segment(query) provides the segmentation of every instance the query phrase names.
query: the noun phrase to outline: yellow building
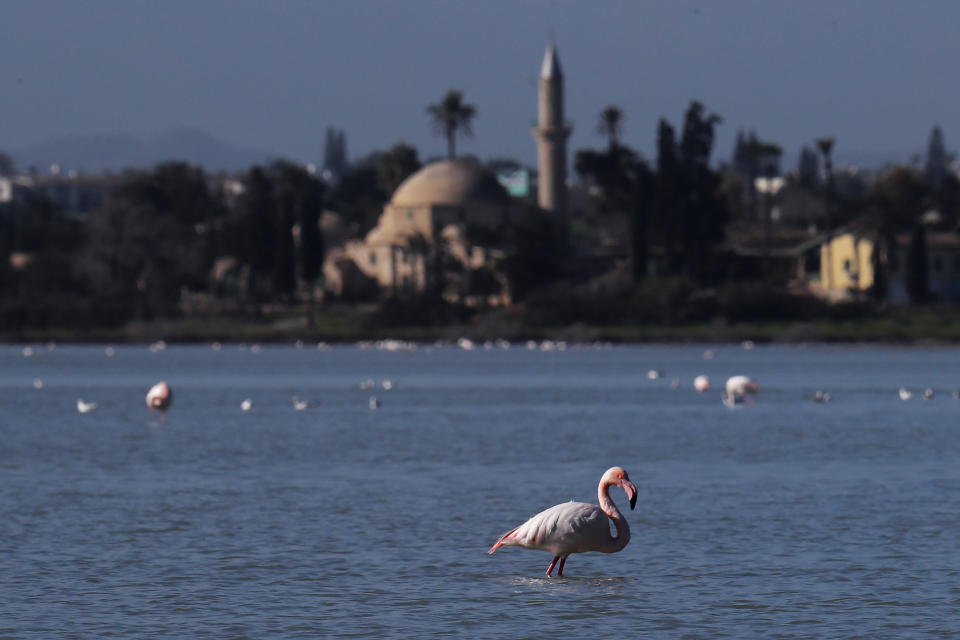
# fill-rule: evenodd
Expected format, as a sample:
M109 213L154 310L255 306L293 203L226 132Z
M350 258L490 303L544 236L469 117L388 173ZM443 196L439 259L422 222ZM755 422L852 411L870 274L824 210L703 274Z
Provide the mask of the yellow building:
M866 291L872 287L874 282L873 257L876 242L865 235L849 231L840 231L825 239L820 248L820 280L817 293L830 300L844 300Z
M877 248L876 235L841 229L821 245L820 282L812 287L814 292L830 300L840 301L864 295L875 283L873 251ZM933 299L951 302L960 302L960 235L952 232L927 231L925 235L926 255L926 283L928 295ZM884 252L887 269L886 295L889 301L899 305L910 301L907 282L909 276L907 267L910 251L911 234L899 234L893 239L895 243Z

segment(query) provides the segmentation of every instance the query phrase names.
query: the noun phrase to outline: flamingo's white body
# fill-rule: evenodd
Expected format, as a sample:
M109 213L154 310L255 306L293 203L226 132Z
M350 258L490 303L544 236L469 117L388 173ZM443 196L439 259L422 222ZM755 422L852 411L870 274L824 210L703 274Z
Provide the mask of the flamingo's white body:
M740 375L730 377L727 381L725 386L727 394L732 395L738 395L743 396L749 394L755 393L759 390L757 383L748 377Z
M725 393L722 398L723 402L726 406L731 407L749 400L752 402L751 396L757 392L759 387L756 382L744 375L737 375L729 378L726 382L725 389Z
M698 375L694 380L694 388L699 392L704 392L710 389L710 383L709 378L705 375Z
M155 409L160 411L164 415L171 405L173 398L173 392L166 382L161 381L151 387L146 396L146 404L151 412Z
M626 471L619 467L612 467L603 474L598 487L599 506L580 502L570 502L557 505L537 514L518 527L502 535L488 551L492 554L502 546L520 546L525 548L544 550L553 553L554 557L546 572L549 577L559 560L558 576L562 576L566 559L570 554L591 551L607 553L618 552L626 546L630 538L629 525L609 495L609 486L619 486L626 492L633 510L637 497L637 492ZM617 532L616 537L611 536L609 523L612 519Z

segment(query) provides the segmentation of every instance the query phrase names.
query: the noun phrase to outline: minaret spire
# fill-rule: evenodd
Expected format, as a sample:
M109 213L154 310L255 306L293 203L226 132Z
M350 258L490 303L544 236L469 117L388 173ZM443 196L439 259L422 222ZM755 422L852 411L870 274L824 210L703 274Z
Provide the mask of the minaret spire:
M563 75L555 45L552 38L546 50L541 69L539 84L538 126L532 131L538 145L539 177L538 202L541 209L564 214L566 201L566 141L571 131L564 121Z

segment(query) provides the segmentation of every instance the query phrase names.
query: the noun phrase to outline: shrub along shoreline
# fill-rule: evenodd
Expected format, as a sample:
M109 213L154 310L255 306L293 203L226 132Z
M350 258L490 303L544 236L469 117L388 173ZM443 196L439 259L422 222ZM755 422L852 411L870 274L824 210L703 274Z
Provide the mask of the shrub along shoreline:
M333 344L393 338L425 343L453 341L463 336L478 341L504 339L515 342L531 340L562 340L572 343L610 342L615 343L734 343L749 339L758 343L795 343L822 342L911 344L960 344L960 311L930 308L889 310L877 316L798 319L732 320L721 317L695 321L552 322L538 310L536 322L530 322L522 310L502 310L459 316L454 313L430 322L411 322L421 318L401 318L402 322L389 322L378 308L343 307L318 309L311 324L304 310L296 308L282 310L254 319L230 317L184 317L131 323L118 327L68 328L58 327L0 327L0 342L9 343L39 342L136 344L164 340L169 343L262 343L325 342Z

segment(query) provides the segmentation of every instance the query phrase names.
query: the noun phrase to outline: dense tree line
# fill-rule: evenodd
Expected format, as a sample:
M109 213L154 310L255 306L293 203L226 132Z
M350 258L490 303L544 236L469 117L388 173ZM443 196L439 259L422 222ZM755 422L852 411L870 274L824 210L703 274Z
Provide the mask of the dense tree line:
M0 320L7 329L18 326L117 326L134 319L148 320L180 313L185 293L215 291L212 269L217 258L231 256L236 262L230 294L242 303L310 299L321 270L325 246L318 222L324 203L324 183L301 167L282 161L267 167L253 167L243 178L244 189L235 206L228 207L220 184L201 169L180 163L163 164L150 171L129 171L100 207L83 217L66 217L45 197L33 195L7 206L0 216L3 255L23 254L25 263L13 266L8 259L0 268L3 291Z
M391 193L422 165L416 149L400 142L386 151L374 153L323 179L288 161L253 167L237 178L242 188L224 190L229 181L180 162L125 173L101 206L82 216L67 216L37 190L0 207L0 274L0 322L5 329L21 326L114 326L182 313L192 294L202 294L240 313L257 313L266 303L292 304L311 303L322 284L322 267L328 244L318 223L325 208L339 213L347 237L362 238L374 225ZM650 162L623 142L624 113L613 105L600 111L596 132L605 138L606 148L578 150L574 166L589 192L585 211L571 219L538 217L536 210L501 228L464 230L472 243L498 248L513 300L524 302L534 324L552 315L593 322L600 318L671 322L701 319L710 309L733 315L760 291L782 309L801 309L772 294L766 280L734 286L724 237L732 221L743 220L756 226L760 200L753 188L756 177L780 173L781 148L752 134L740 134L730 163L711 164L719 117L694 100L677 126L664 118L657 123L655 156ZM960 183L952 171L941 130L932 130L926 162L886 170L867 188L856 188L832 167L833 138L823 137L801 151L797 170L786 176L789 188L811 194L822 201L821 231L831 233L858 219L874 231L880 247L892 247L897 238L909 237L907 287L914 301L926 301L926 232L956 230L960 221ZM385 313L416 320L432 314L439 318L459 318L458 313L441 311L440 293L453 282L461 292L483 295L496 290L498 273L466 273L445 257L444 249L412 238L407 249L437 267L428 277L428 296L414 301L424 307L415 313L394 299ZM628 277L615 286L598 289L585 281L611 265L597 260L590 233L613 221L628 260ZM454 138L467 127L476 110L453 91L428 111L452 154ZM885 299L890 276L889 254L876 251L874 298ZM13 160L1 156L0 174L13 172ZM344 148L341 132L331 147ZM713 289L710 304L699 292ZM764 307L761 313L776 317L776 309ZM769 206L763 224L770 225Z
M651 167L637 152L619 142L622 115L616 107L606 107L601 114L598 131L609 139L606 150L580 150L575 156L575 170L597 189L590 205L602 215L623 215L629 218L629 246L633 279L639 281L649 274L683 275L701 283L709 282L714 272L710 267L714 249L722 242L724 229L730 214L720 189L721 175L709 166L716 128L720 121L719 115L706 112L702 104L695 101L687 108L679 138L674 127L664 118L659 123L657 133L657 154L655 166Z

